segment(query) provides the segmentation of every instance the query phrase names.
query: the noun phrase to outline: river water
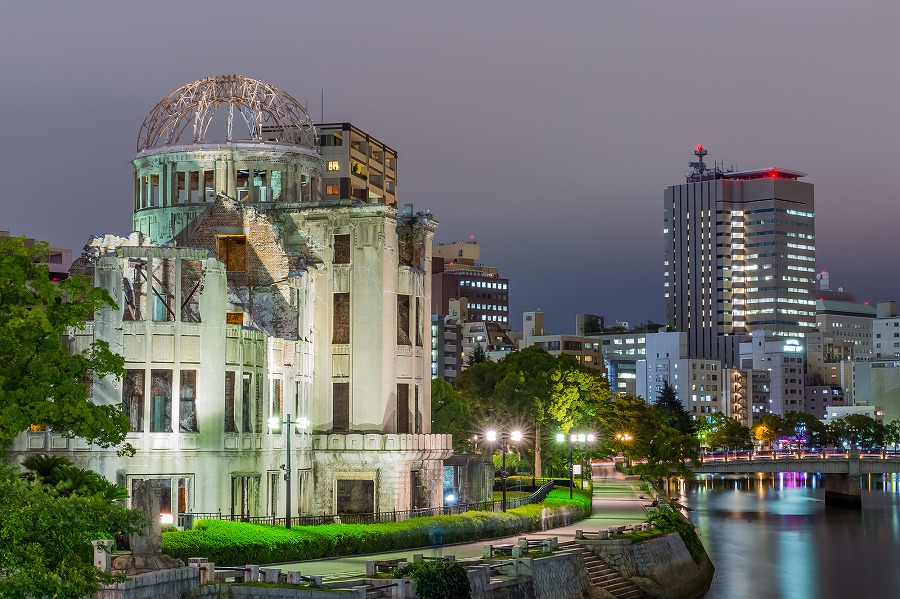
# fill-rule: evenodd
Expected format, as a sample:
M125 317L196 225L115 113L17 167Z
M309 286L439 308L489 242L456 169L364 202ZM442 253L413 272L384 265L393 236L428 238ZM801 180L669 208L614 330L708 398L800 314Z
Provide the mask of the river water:
M771 475L699 476L670 492L692 509L690 515L716 568L716 574L706 599L768 599L791 598L856 599L900 597L900 477L895 475L863 477L862 511L847 510L825 506L822 479L817 475L786 473Z

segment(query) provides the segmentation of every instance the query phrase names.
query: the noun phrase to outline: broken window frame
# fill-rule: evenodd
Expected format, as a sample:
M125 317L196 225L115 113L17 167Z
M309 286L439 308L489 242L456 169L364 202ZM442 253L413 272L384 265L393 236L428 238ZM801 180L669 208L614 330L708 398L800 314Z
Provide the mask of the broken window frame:
M199 432L197 413L197 370L180 370L179 399L179 432L184 433L195 433Z
M151 369L150 413L149 426L150 432L159 433L172 433L172 422L173 400L172 392L173 374L172 369Z
M122 390L122 395L123 409L129 418L130 426L130 432L143 432L144 428L144 407L146 370L142 369L128 369L123 379Z

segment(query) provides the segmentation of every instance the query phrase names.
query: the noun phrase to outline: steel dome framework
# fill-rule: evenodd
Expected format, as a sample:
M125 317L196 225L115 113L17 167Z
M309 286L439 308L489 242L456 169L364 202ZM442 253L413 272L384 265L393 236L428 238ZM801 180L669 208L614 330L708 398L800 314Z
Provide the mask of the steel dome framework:
M191 144L206 143L206 136L213 118L221 108L227 110L225 142L240 141L263 142L263 133L271 134L271 141L293 145L315 147L315 129L311 118L303 106L289 94L265 82L236 75L226 75L196 81L176 89L156 105L144 119L138 137L137 148L138 152L169 145L187 144L186 131L191 128ZM247 137L234 137L235 112L239 113L247 128Z

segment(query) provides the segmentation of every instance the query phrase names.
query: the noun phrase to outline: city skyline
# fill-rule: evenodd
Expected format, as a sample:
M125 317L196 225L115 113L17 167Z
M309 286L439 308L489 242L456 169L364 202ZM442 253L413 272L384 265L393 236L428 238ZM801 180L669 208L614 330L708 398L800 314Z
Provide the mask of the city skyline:
M7 181L2 229L71 247L77 255L90 234L127 234L130 229L132 158L140 122L165 93L201 77L237 73L266 80L295 96L314 117L328 122L353 121L399 152L398 201L435 213L438 243L477 236L484 260L510 279L510 324L517 329L521 312L542 309L553 333L572 332L576 312L602 313L608 321L663 320L663 189L682 182L694 146L703 143L711 160L745 169L777 166L805 171L816 188L817 268L829 270L833 287L844 287L870 302L896 298L898 267L883 258L898 213L891 141L900 135L900 121L891 103L898 87L891 62L899 43L892 31L900 6L824 7L812 2L726 7L713 3L620 5L572 4L549 15L544 5L459 3L428 7L399 2L260 6L280 16L255 19L237 2L178 4L164 2L150 6L14 5L3 25L0 49L18 59L8 64L4 104L7 121L0 155Z

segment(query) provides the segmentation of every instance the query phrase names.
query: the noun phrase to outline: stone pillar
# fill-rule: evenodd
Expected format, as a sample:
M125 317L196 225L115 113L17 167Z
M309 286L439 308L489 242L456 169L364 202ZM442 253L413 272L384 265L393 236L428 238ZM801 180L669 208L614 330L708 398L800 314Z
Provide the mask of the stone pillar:
M162 545L159 495L162 490L161 484L152 480L134 480L132 484L132 510L143 512L149 520L148 529L145 534L130 534L129 539L130 546L134 555L151 555L161 553Z
M825 485L825 505L850 509L861 509L861 496L859 450L851 450L849 460L849 470L848 474L838 473L823 473L823 478Z
M94 566L99 570L108 572L111 568L111 554L114 542L111 540L92 540L94 561L93 562Z

